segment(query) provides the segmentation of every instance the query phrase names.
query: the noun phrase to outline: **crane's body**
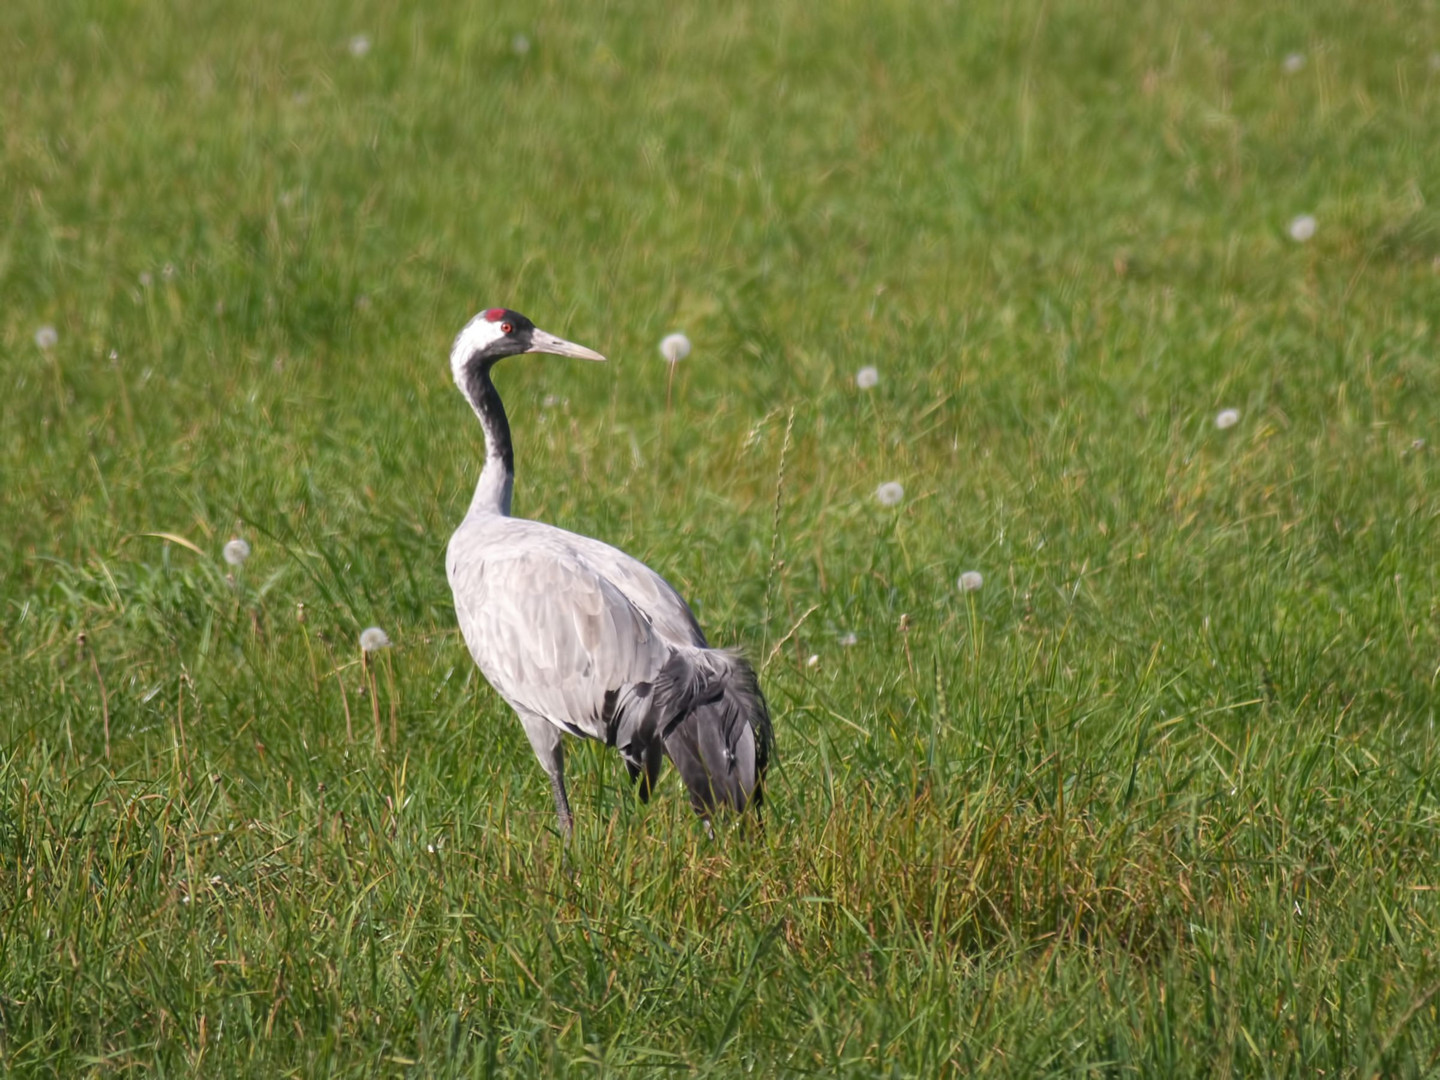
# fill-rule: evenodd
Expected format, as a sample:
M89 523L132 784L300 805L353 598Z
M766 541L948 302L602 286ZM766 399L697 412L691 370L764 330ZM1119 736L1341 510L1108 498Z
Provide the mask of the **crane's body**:
M711 648L685 601L664 578L636 559L603 542L539 522L509 517L514 470L508 422L489 373L497 359L530 351L597 359L604 357L538 330L523 315L493 308L469 322L452 347L452 372L485 428L487 456L469 511L447 546L447 570L460 627L473 658L494 689L517 713L540 763L550 777L561 830L568 834L572 821L563 779L563 733L597 739L617 747L647 800L667 755L682 773L697 811L707 818L718 804L738 809L760 804L771 739L768 712L752 668L737 654Z

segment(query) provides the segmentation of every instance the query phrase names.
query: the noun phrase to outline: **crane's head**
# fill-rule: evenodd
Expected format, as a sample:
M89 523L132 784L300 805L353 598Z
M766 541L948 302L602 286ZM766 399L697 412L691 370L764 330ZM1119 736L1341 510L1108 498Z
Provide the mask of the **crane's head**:
M476 365L487 367L505 357L529 353L546 353L603 362L605 357L595 351L562 339L536 327L528 318L510 309L491 308L473 317L456 338L451 353L452 371L457 383L465 387L467 370Z

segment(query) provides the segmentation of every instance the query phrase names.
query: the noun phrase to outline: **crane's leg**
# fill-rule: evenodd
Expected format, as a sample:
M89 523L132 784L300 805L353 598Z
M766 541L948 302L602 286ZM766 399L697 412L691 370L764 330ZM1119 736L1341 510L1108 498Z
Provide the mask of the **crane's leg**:
M627 757L625 764L632 785L638 784L637 792L642 803L648 803L659 777L664 762L664 750L662 741L657 737L648 743L641 752L638 761L634 761Z
M570 809L561 770L557 771L551 775L553 793L556 806L558 826L563 837L568 841L573 833L573 816Z
M550 777L556 808L558 824L563 837L568 840L573 832L573 820L564 784L562 735L560 729L541 716L516 710L539 762Z

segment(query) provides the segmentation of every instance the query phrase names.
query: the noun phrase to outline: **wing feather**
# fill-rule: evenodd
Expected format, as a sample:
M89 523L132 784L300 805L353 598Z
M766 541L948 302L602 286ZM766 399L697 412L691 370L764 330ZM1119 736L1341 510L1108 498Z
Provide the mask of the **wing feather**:
M467 519L452 538L449 551L453 586L455 582L453 571L457 556L469 564L477 554L523 550L576 560L604 578L648 618L658 633L672 644L705 647L705 636L685 601L665 578L637 559L601 541L528 519L492 518L485 520Z
M616 700L643 701L635 687L653 683L672 650L647 617L611 580L566 545L486 544L458 553L452 540L449 567L458 620L472 655L490 683L510 704L600 740L613 736L606 726L606 693L611 692L611 711Z

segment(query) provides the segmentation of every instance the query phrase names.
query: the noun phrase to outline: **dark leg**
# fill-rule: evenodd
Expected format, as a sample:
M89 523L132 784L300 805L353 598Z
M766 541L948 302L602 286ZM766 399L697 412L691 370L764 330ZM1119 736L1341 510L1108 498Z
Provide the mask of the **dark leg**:
M642 749L638 763L627 756L625 763L632 785L638 784L637 792L642 803L648 803L657 782L664 761L664 749L661 740L656 738Z
M568 841L573 833L573 818L569 805L563 779L563 769L557 769L551 776L552 786L556 807L558 823L562 836Z
M567 841L573 832L573 819L568 802L563 779L563 750L560 730L538 715L520 712L519 716L537 758L551 780L560 832Z

